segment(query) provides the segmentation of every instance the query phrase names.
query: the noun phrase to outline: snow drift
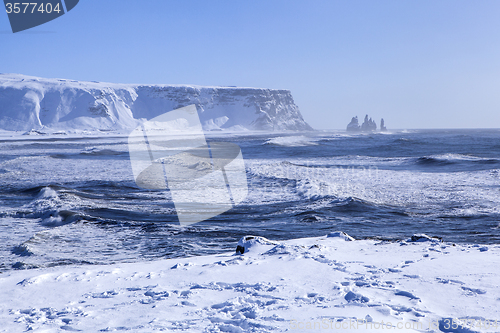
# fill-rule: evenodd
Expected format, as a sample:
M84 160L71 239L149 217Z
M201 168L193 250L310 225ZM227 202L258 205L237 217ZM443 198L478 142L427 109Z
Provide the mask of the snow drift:
M237 253L227 252L214 255L106 265L75 265L10 271L0 275L0 321L4 332L60 332L67 331L100 332L122 331L137 332L169 331L206 332L394 332L402 333L433 332L475 333L499 331L498 310L500 251L499 245L457 244L430 241L420 242L383 242L376 240L356 240L342 232L334 232L325 237L304 238L277 242L256 236L244 236L237 245ZM413 235L430 239L427 235Z
M304 120L294 101L290 91L253 88L225 87L208 87L181 85L143 85L88 82L60 79L47 79L15 74L0 74L0 129L26 131L47 128L58 130L111 130L132 129L145 120L151 119L166 112L192 104L196 105L204 130L239 129L280 131L285 130L313 130Z

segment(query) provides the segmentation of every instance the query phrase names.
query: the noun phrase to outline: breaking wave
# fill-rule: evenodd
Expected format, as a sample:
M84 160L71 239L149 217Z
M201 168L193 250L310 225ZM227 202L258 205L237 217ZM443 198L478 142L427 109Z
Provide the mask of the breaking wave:
M318 145L318 143L319 139L311 138L304 136L286 136L282 137L277 137L270 139L268 139L265 143L265 144L270 145L274 145L288 147L295 147L314 146Z

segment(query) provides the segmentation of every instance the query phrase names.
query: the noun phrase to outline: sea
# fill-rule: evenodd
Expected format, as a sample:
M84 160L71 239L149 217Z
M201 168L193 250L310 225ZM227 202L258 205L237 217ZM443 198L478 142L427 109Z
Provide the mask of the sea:
M192 225L180 225L169 190L148 190L139 188L134 181L126 135L107 131L97 135L13 135L3 134L0 138L0 272L64 265L96 265L204 255L234 250L239 239L247 235L262 236L272 240L281 240L320 236L341 230L357 239L373 239L392 242L409 239L412 235L423 233L452 243L500 244L500 130L453 129L449 130L406 130L366 133L351 133L343 131L325 131L278 133L248 132L236 133L212 132L207 134L208 142L230 142L240 146L244 160L248 185L248 195L245 200L225 213Z

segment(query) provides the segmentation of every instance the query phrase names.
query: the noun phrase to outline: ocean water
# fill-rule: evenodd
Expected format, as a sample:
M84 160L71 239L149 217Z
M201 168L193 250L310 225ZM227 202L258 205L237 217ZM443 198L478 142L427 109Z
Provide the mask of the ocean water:
M108 133L100 137L42 136L0 137L0 271L72 264L103 264L211 254L234 249L238 239L246 235L259 235L275 240L319 236L341 229L357 239L372 238L391 241L405 239L418 232L441 237L446 241L491 244L500 243L500 130L411 130L366 134L351 134L339 131L278 134L218 134L208 136L209 142L233 142L240 146L244 157L249 188L248 197L243 203L223 214L206 221L188 226L179 225L169 191L140 190L134 182L129 157L126 136Z

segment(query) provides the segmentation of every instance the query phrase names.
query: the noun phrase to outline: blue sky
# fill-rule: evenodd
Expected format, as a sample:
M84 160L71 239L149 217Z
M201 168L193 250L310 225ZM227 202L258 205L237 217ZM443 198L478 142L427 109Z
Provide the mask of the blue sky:
M415 1L254 0L250 1L220 0L81 0L74 9L56 20L24 32L12 34L6 13L0 13L0 72L82 80L126 83L226 85L290 89L304 117L314 128L335 129L345 128L351 117L357 115L361 118L368 114L378 120L384 116L388 128L500 128L500 1L421 0Z

